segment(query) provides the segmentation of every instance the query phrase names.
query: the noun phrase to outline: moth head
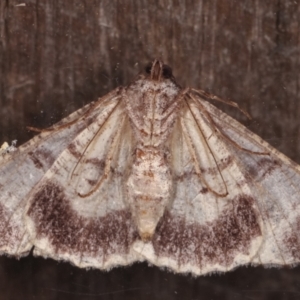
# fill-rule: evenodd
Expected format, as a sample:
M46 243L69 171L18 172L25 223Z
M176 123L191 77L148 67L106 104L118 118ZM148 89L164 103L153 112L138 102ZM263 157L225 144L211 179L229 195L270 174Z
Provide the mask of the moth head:
M149 79L156 81L160 81L163 79L174 79L171 67L170 67L159 60L155 60L152 62L148 63L145 69L146 74L151 78Z

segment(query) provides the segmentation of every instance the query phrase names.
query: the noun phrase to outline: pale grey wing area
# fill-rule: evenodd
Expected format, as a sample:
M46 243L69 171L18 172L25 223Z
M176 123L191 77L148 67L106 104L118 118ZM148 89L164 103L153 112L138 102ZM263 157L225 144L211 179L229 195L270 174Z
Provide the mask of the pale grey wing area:
M246 181L251 188L251 192L255 200L264 224L263 237L263 243L257 254L250 262L254 264L273 265L292 265L299 264L300 260L300 167L284 155L272 147L266 142L233 119L205 101L201 101L201 105L207 110L221 135L226 136L234 143L227 142L234 159L243 173ZM267 155L260 155L251 153L240 148L241 147L248 149L253 152L263 152Z
M214 272L225 272L238 266L249 263L258 252L262 243L263 224L253 195L239 166L235 161L227 142L216 136L207 119L201 114L198 106L190 101L186 102L181 111L168 145L171 154L170 163L173 176L174 189L173 202L167 210L157 229L151 244L136 243L135 249L156 265L170 268L175 272L189 272L198 275Z
M24 222L25 208L31 193L34 188L44 176L54 163L58 157L86 127L97 120L101 119L105 120L109 114L119 102L118 90L116 90L95 102L87 105L81 109L73 113L55 125L49 130L44 131L25 144L21 146L14 152L0 155L0 253L4 253L10 255L22 256L28 253L33 245L32 239L29 235Z
M26 224L35 247L34 254L61 260L67 260L80 267L91 267L103 269L108 269L118 265L127 265L141 259L131 248L134 241L139 237L131 217L131 214L125 204L126 194L125 183L131 168L135 146L135 142L129 120L124 108L124 104L121 100L118 105L105 119L101 116L88 126L74 138L70 145L61 153L42 179L36 186L29 197Z

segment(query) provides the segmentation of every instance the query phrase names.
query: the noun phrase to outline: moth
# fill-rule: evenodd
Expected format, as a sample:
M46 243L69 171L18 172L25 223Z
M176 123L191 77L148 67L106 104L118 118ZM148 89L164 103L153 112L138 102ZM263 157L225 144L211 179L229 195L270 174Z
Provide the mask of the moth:
M11 152L3 151L0 160L0 253L18 257L26 255L33 249L33 254L60 260L66 260L81 268L93 267L105 270L142 261L180 273L190 273L196 276L214 272L225 272L246 264L270 266L294 265L300 262L300 171L299 166L209 102L209 98L224 101L203 91L190 88L183 89L175 81L171 68L159 60L155 60L127 87L120 87L94 102L73 113L48 129L43 130L29 142ZM232 101L227 104L237 106Z

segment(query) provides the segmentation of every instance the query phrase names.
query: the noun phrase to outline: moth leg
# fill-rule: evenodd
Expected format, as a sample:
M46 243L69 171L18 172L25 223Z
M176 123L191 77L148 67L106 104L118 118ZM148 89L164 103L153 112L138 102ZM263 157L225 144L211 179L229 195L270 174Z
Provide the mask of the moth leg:
M78 121L83 118L87 115L96 107L95 103L90 103L93 105L87 109L83 114L84 115L79 116L74 120L62 125L58 126L51 126L47 128L40 128L28 126L26 126L27 129L31 131L40 133L43 132L47 132L56 130L60 130L65 128L74 124Z
M121 102L118 102L108 115L106 119L103 123L99 128L96 133L93 137L88 143L81 155L76 164L71 174L71 180L73 176L75 172L75 171L80 163L83 157L91 144L99 134L101 131L106 122L116 109L120 103Z
M180 91L180 93L175 97L173 101L169 103L169 104L165 109L162 114L162 119L167 119L170 115L174 113L175 110L180 108L179 103L183 100L185 95L190 92L190 88L186 88L186 89Z
M85 198L93 194L101 185L105 179L107 179L111 171L111 165L112 159L115 153L116 148L120 138L125 118L124 116L123 118L120 125L115 137L114 138L108 152L108 157L107 155L104 171L104 173L99 179L95 186L88 192L84 194L78 193L77 191L78 196L82 197L80 198ZM96 134L93 139L97 136L100 130L99 128L99 130Z
M197 174L197 175L203 183L204 183L208 190L214 194L219 197L225 197L229 194L228 193L227 187L225 181L221 172L218 164L210 147L206 140L206 139L201 130L200 126L198 126L199 129L203 138L206 142L206 146L207 146L210 152L217 167L218 171L220 175L225 188L225 192L223 193L219 193L212 188L210 186L203 176L201 171L199 167L200 164L198 160L193 146L192 145L192 141L187 129L185 125L182 121L181 124L186 141L195 164L195 170Z
M91 102L89 107L88 108L83 114L78 116L78 117L73 120L58 126L59 125L54 125L44 129L28 126L26 128L31 131L38 132L47 132L55 130L60 130L70 126L74 124L80 120L83 119L106 100L109 98L110 98L119 93L122 88L121 87L109 93L95 102Z
M172 126L177 118L177 113L176 113L180 108L181 103L185 96L190 90L191 89L187 88L183 90L182 90L178 96L171 102L165 110L162 115L161 125L162 135L162 139L166 140L169 134L169 128L172 128Z
M210 124L213 125L213 130L217 135L221 136L226 139L226 140L232 144L237 148L241 150L252 154L261 155L270 155L270 153L269 152L265 152L253 151L248 149L241 146L230 138L215 122L207 111L200 102L195 99L191 94L188 94L188 95L199 107L201 111L205 116ZM258 142L253 141L256 143Z
M192 91L205 98L206 98L221 102L222 103L224 103L228 105L236 108L245 115L248 119L252 119L252 117L235 102L228 100L223 99L217 96L200 89L191 89L191 91Z

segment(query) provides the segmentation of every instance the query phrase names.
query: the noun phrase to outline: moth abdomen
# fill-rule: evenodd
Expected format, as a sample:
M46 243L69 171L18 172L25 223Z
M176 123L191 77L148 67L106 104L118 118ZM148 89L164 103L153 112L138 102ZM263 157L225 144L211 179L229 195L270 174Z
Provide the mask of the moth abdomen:
M166 208L170 201L172 188L172 179L169 167L165 160L163 152L154 148L146 149L136 149L136 158L132 166L132 170L127 182L127 199L132 215L141 238L144 240L149 240L154 234L156 227Z

